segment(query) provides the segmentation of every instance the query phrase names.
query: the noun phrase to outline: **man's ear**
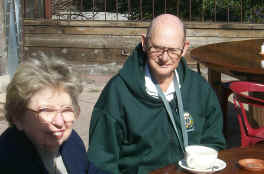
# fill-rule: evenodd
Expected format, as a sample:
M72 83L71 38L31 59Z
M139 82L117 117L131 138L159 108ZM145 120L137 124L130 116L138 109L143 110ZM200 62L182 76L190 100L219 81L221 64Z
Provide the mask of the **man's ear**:
M184 57L185 56L190 45L190 42L186 40L184 43L184 46L182 56Z
M146 50L146 36L147 35L143 34L141 36L141 42L144 53Z

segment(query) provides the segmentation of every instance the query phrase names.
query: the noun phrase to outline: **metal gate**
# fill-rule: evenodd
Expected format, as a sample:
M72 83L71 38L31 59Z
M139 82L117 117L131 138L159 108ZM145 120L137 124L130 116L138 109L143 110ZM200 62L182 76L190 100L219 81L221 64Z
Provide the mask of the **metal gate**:
M35 15L25 15L26 18L30 17L57 20L114 20L119 21L119 20L142 21L150 20L157 15L164 13L171 13L177 15L185 21L214 22L220 22L253 23L264 23L264 0L259 0L255 1L249 0L230 0L226 1L222 0L134 0L136 1L128 0L23 0L25 4L25 11L29 11L29 8L35 7L30 11Z

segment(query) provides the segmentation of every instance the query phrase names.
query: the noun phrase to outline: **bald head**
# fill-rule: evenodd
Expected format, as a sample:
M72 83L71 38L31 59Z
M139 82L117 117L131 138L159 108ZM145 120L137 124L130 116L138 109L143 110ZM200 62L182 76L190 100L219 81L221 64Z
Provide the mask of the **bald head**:
M159 16L158 16L152 20L151 24L148 29L146 37L149 39L154 35L157 33L165 33L173 35L175 35L179 38L181 38L184 43L185 38L185 34L184 25L180 19L176 16L169 14L163 14Z
M148 59L148 63L151 73L158 82L159 83L163 83L167 88L174 75L175 68L176 69L181 59L185 54L189 46L189 42L185 40L184 26L180 19L174 15L168 14L164 14L157 17L152 21L150 26L148 29L147 35L142 35L141 41L142 45L142 49L146 52Z

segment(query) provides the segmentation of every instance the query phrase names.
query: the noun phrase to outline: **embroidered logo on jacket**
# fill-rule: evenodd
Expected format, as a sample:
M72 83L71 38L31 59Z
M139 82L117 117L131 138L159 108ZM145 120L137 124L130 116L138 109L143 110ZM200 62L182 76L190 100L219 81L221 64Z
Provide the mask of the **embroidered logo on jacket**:
M188 131L193 131L194 129L194 122L192 117L190 113L186 112L184 114L185 126L187 131L190 132Z

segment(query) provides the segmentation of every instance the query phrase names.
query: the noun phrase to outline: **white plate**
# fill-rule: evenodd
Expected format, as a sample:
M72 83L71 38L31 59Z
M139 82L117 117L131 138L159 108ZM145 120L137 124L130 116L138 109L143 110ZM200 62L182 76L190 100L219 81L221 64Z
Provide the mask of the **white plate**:
M188 171L192 173L199 174L211 174L218 171L222 170L226 167L226 163L222 160L221 159L217 159L215 165L214 163L214 167L209 169L200 170L200 169L189 168L187 165L185 160L182 160L178 162L179 166Z

